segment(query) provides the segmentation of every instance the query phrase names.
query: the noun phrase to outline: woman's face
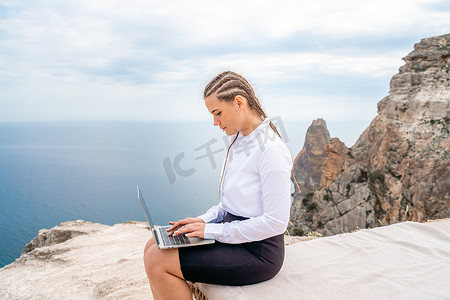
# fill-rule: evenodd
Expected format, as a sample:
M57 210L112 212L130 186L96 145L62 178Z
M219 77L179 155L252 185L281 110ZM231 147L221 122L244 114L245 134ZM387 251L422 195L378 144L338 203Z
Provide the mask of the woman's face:
M213 116L214 122L214 126L218 126L228 135L234 134L238 132L242 126L242 122L241 103L242 97L237 96L235 100L231 102L220 101L215 94L213 94L205 98L205 103L208 110Z

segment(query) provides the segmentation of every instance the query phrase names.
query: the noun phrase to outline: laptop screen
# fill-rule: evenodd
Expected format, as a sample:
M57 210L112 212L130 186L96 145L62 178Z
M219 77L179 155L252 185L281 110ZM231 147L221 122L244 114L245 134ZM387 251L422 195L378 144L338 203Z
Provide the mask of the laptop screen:
M139 186L137 186L138 196L140 202L143 209L148 223L152 230L154 227L154 225L152 221L146 205L144 199L140 190Z

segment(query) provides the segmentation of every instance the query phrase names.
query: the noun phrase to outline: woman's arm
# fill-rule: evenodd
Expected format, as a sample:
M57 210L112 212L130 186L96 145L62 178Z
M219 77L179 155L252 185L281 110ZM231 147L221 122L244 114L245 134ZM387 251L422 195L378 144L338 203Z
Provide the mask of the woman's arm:
M196 236L204 238L204 233L205 223L212 222L221 222L226 212L223 208L222 204L220 202L219 205L211 207L206 213L196 218L187 218L173 222L168 222L173 226L168 229L169 235L174 235L176 236L182 233L187 233L186 235L190 237Z
M275 235L282 234L286 230L289 219L291 202L291 179L292 159L286 145L276 144L264 150L260 161L259 168L263 207L263 214L243 221L236 221L229 223L212 224L210 223L206 224L204 234L205 238L213 238L221 242L228 243L239 243L262 240Z
M217 223L222 221L226 213L222 205L222 201L217 206L213 206L204 214L197 217L201 219L206 223Z

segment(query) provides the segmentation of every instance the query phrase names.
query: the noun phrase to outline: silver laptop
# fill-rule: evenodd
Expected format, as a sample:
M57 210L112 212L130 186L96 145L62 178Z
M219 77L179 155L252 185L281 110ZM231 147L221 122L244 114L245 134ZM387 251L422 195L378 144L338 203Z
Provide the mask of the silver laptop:
M139 186L137 186L138 198L143 210L146 217L147 222L154 236L159 249L167 249L185 247L202 245L215 243L215 239L204 239L197 237L186 237L184 233L177 236L169 236L167 230L172 226L154 226L142 194L140 190Z

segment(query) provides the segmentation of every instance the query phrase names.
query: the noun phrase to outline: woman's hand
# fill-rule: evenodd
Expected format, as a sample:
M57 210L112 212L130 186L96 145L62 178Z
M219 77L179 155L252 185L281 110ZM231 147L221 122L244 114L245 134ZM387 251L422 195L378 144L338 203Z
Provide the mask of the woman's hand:
M169 235L173 235L176 236L186 232L186 237L193 237L198 236L196 237L204 238L204 233L205 225L204 221L200 218L184 218L186 219L175 221L177 222L169 222L172 226L172 227L168 229Z

